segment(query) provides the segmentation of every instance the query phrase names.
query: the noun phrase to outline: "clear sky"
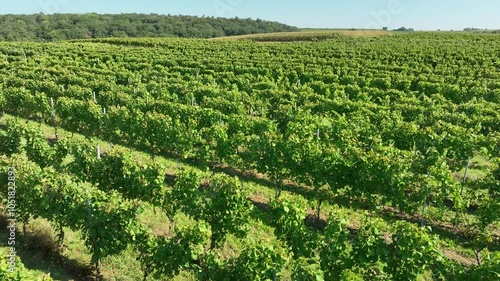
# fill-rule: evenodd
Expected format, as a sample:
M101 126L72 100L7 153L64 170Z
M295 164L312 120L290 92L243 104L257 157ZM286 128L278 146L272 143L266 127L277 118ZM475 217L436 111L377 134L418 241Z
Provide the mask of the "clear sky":
M500 0L307 0L182 0L29 0L18 0L16 1L2 1L0 8L0 14L30 14L42 12L46 14L59 13L85 13L89 12L104 13L141 13L174 14L223 17L257 18L281 22L300 27L333 28L380 28L386 26L392 29L404 26L418 30L434 30L438 29L447 30L461 30L467 27L500 29Z

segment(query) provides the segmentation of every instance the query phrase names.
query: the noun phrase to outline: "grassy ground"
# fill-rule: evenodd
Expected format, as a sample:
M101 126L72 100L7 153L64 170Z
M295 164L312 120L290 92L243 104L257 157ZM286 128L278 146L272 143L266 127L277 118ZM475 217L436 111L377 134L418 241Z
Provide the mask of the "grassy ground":
M78 280L79 274L68 264L63 263L62 260L51 254L55 244L55 237L53 229L47 221L41 220L33 220L25 238L21 232L22 226L18 225L16 237L16 251L22 262L31 272L32 276L38 278L49 274L55 280ZM0 213L0 224L1 228L0 235L0 253L3 257L9 252L10 246L7 245L7 217L2 213Z
M84 246L79 233L67 230L63 250L60 254L54 254L55 236L54 231L48 222L43 220L34 220L29 225L27 237L22 238L20 256L26 267L40 274L49 273L57 280L91 280L90 254ZM389 207L382 207L376 210L366 208L358 202L348 202L340 198L333 198L332 202L323 204L321 218L326 219L330 216L347 216L350 221L349 227L354 230L358 229L364 222L379 218L384 228L388 229L396 220L406 220L419 223L419 215L401 215ZM243 175L222 166L221 171L241 176L244 187L251 195L249 199L253 201L257 207L252 214L253 228L248 235L265 239L274 239L273 229L269 225L266 214L262 210L274 194L273 186L263 175ZM434 219L433 230L440 238L440 244L444 253L449 257L467 266L475 263L473 251L467 248L461 236L447 221L454 216L452 212L441 213L430 205L426 216ZM142 276L139 265L135 258L136 254L132 248L119 255L106 258L102 262L102 267L105 280L140 280ZM159 211L145 203L145 212L137 218L153 230L156 235L169 235L170 230L168 219ZM245 242L230 236L227 242L220 250L224 257L237 256ZM484 157L479 156L472 159L469 173L479 178L483 170L490 164ZM296 186L290 183L285 186L285 192L297 197L308 198L313 196L307 187ZM135 159L139 161L150 162L151 158L149 154L122 146L115 147L132 153ZM177 169L177 161L158 156L155 161L164 164L168 169L168 174L174 174ZM190 272L183 272L173 280L184 281L196 279ZM54 138L54 128L40 124L40 128L48 138ZM2 227L0 231L1 244L0 251L6 251L6 228ZM59 130L59 136L68 138L83 139L81 135ZM108 145L103 141L99 141L100 146L106 151ZM184 223L189 220L184 217L178 217L177 221ZM191 163L182 163L182 165L197 168ZM419 280L430 280L426 275L422 275ZM313 214L312 203L309 213ZM289 276L289 272L284 272L284 276ZM26 122L22 118L18 122ZM38 124L30 120L29 123ZM0 122L4 123L5 119Z

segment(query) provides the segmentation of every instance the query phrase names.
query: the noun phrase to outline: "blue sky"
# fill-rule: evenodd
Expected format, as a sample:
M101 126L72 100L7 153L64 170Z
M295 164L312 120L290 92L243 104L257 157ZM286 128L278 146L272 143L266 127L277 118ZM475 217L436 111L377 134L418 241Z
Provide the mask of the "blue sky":
M500 0L494 0L320 0L297 1L265 0L117 0L18 0L16 1L4 1L0 7L0 14L29 14L42 12L47 14L54 13L84 13L88 12L105 13L137 13L182 14L187 15L256 18L281 22L300 27L347 28L381 28L386 25L391 29L403 26L421 30L451 29L458 30L468 27L500 29Z

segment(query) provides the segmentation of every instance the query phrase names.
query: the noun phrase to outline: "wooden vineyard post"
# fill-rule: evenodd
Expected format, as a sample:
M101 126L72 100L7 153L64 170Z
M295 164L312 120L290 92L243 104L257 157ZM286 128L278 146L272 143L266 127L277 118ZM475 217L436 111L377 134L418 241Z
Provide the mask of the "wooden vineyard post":
M464 175L462 179L461 189L460 191L460 195L462 198L463 194L464 188L467 181L467 176L470 163L471 159L471 158L469 155L466 165ZM457 209L453 225L454 229L457 226L460 215L459 211Z
M469 157L467 161L467 163L465 169L464 175L462 180L462 184L460 194L462 197L463 193L464 187L467 180L467 176L470 163L471 158Z
M279 198L281 194L281 189L278 182L278 173L275 169L274 173L274 177L275 191L275 198ZM275 167L278 167L279 161L279 157L278 155L276 146L274 147L276 158Z
M425 219L425 213L427 205L427 195L424 199L422 207L421 223L421 227L425 226L424 225ZM430 175L430 172L427 173L427 179ZM427 189L430 187L426 186L426 190Z
M425 213L426 205L427 197L425 197L423 203L422 208L421 223L421 227L425 226L424 225L425 217Z
M21 47L21 48L25 61L27 61L27 57L25 52L24 47Z
M106 129L108 124L107 119L107 109L105 108L103 108L104 122L104 129ZM107 135L108 134L104 134L105 137L106 135L107 147L107 151L108 153L111 149L111 143Z
M85 190L86 198L87 218L87 222L88 224L92 224L92 210L89 198L88 197L88 190ZM100 280L101 278L100 261L99 257L95 262L97 280ZM95 243L93 243L94 249L92 250L95 250ZM93 237L89 237L89 239L93 239ZM98 153L99 151L99 145L98 147ZM100 159L100 156L98 156L98 159Z
M54 101L52 97L50 99L52 111L52 117L53 125L55 129L55 138L57 142L58 140L58 130L56 120L56 114L55 112Z
M97 259L96 263L95 264L96 268L96 272L97 280L101 280L101 274L100 263L100 259Z
M181 166L180 159L181 155L180 157L179 147L176 148L177 156L177 169L180 170Z
M57 224L58 233L57 235L56 248L59 252L60 253L61 253L63 249L63 245L65 236L65 233L62 224L58 223L60 224ZM23 225L23 232L24 230L24 223Z

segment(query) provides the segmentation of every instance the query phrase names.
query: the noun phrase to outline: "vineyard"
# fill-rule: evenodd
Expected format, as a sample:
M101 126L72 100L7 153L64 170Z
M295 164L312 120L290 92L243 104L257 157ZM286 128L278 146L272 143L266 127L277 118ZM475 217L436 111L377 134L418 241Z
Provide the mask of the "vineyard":
M68 247L67 238L77 232L94 278L115 280L500 280L500 36L475 33L413 33L371 36L330 36L314 42L288 42L288 36L281 37L282 43L260 43L242 40L148 39L100 39L53 43L0 43L0 183L4 209L9 203L10 182L15 178L16 214L19 236L25 237L34 218L47 220L57 234L56 249L61 253ZM129 260L137 275L116 277L105 274L112 258ZM1 261L0 277L10 276L5 261ZM162 217L165 223L152 226L153 215ZM23 274L28 274L18 259Z

